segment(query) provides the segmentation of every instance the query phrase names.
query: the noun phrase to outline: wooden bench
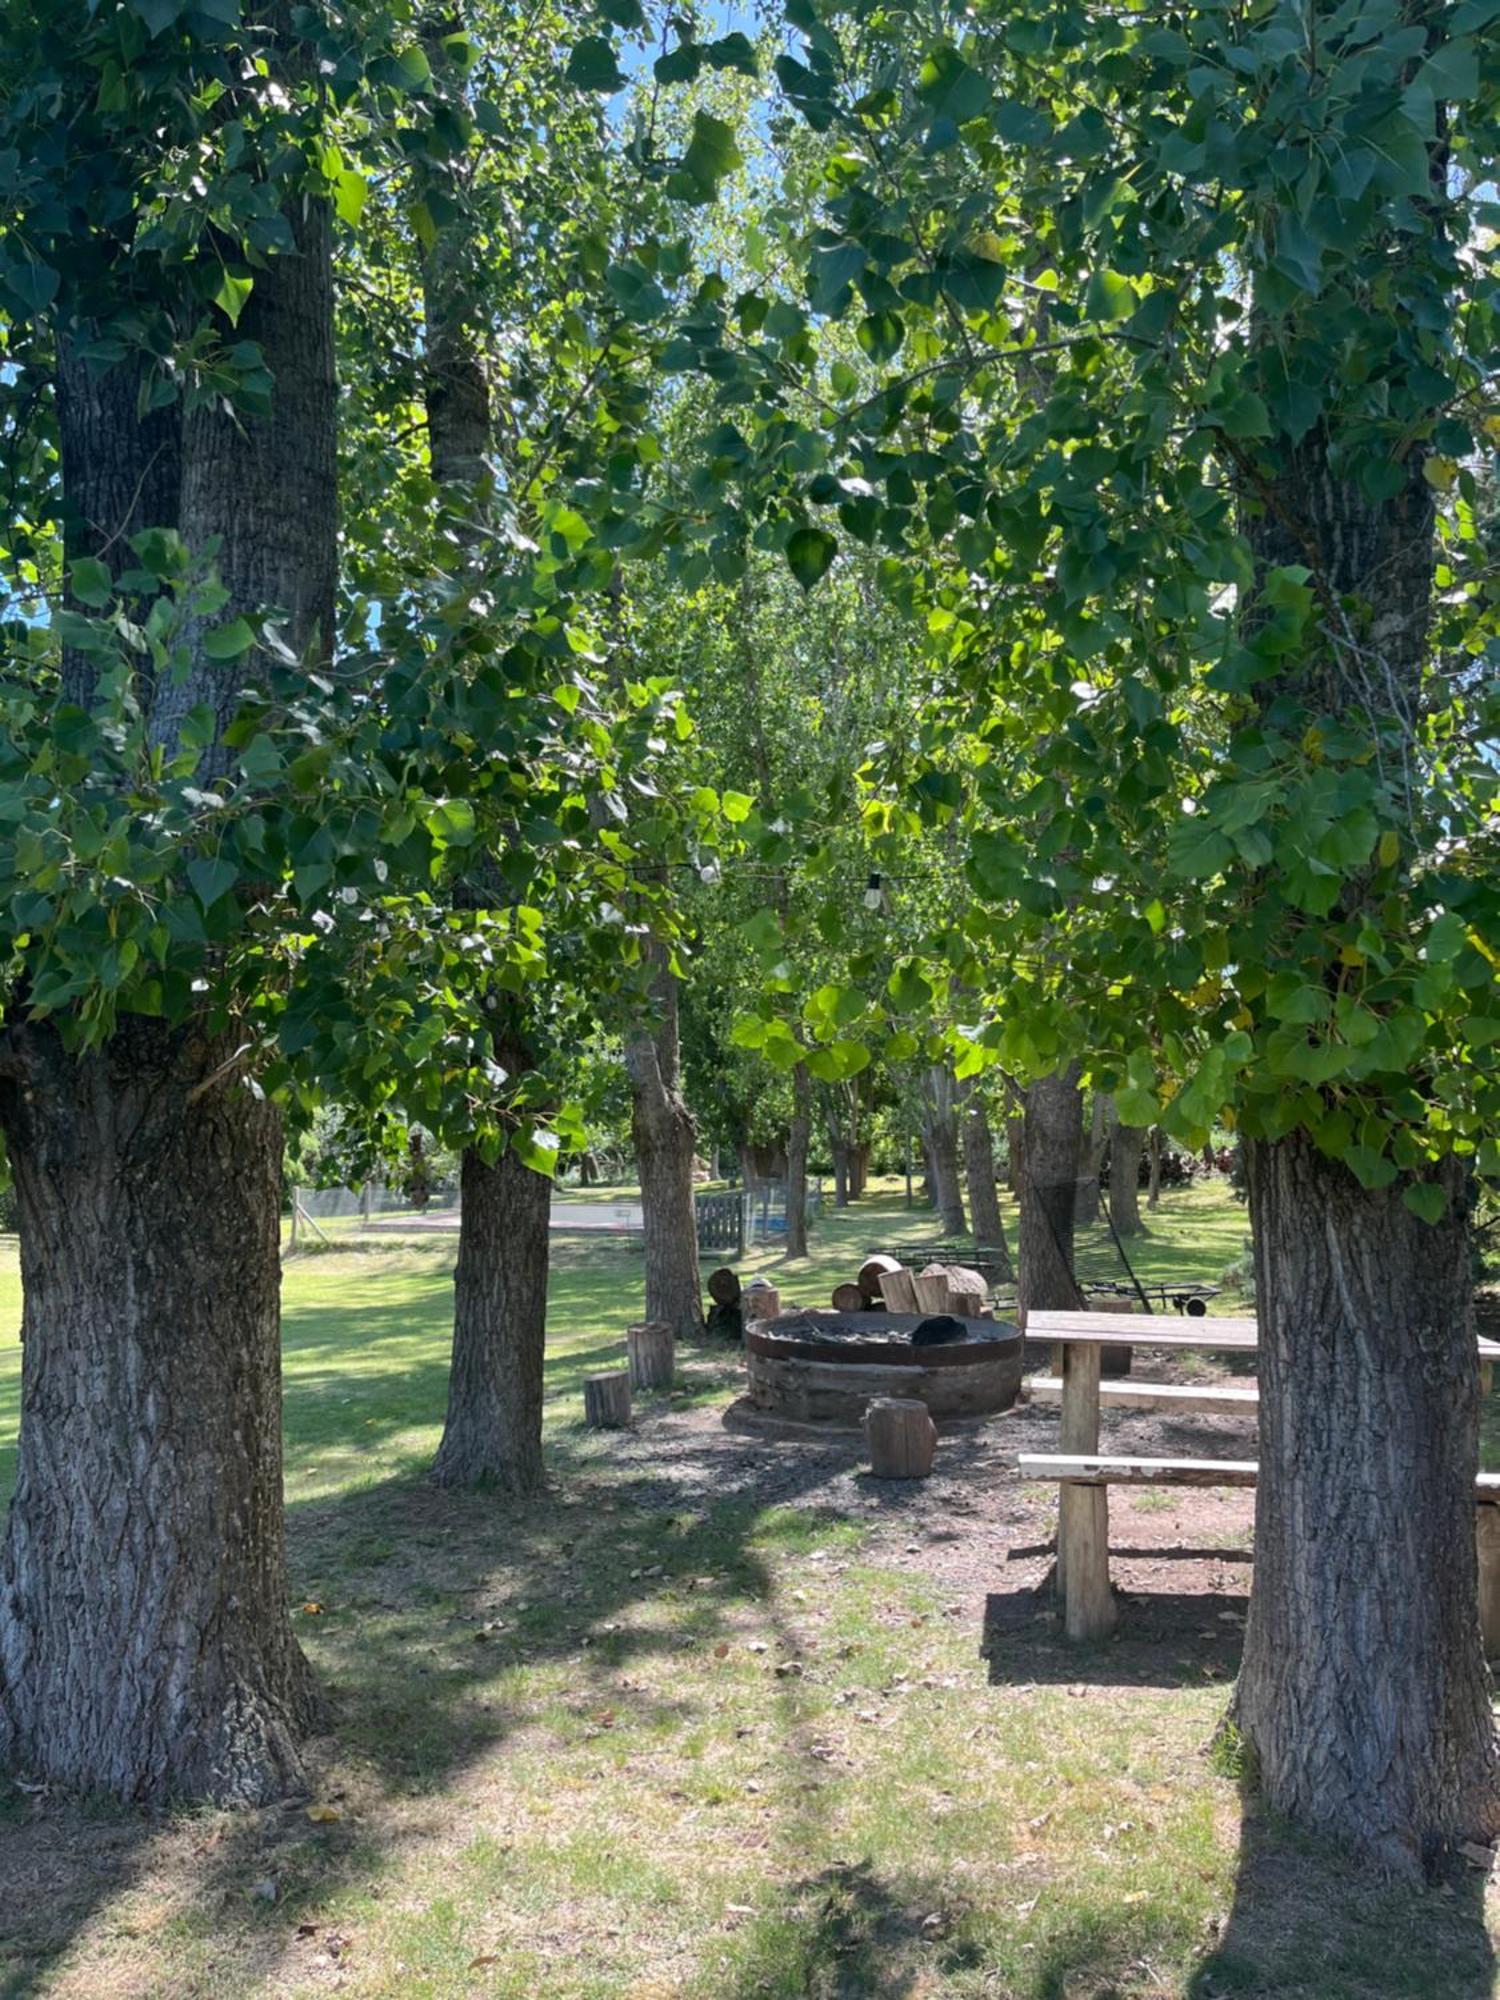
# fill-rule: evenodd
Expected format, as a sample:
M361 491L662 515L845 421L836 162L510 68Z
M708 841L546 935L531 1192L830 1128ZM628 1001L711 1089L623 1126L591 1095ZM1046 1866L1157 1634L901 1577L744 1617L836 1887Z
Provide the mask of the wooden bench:
M1101 1381L1098 1391L1101 1409L1161 1410L1189 1414L1256 1415L1259 1401L1258 1389L1254 1385L1225 1386L1154 1384L1124 1379ZM1027 1386L1030 1400L1040 1404L1057 1405L1063 1400L1063 1378L1047 1375L1032 1377Z
M1020 1454L1017 1465L1023 1478L1055 1480L1065 1489L1099 1489L1112 1485L1146 1486L1255 1487L1258 1474L1258 1461L1151 1459L1102 1454ZM1063 1595L1065 1628L1069 1637L1100 1638L1112 1628L1117 1615L1108 1574L1107 1512L1080 1514L1064 1570L1062 1537L1058 1546L1058 1581ZM1500 1473L1479 1473L1475 1484L1480 1626L1487 1659L1500 1658Z

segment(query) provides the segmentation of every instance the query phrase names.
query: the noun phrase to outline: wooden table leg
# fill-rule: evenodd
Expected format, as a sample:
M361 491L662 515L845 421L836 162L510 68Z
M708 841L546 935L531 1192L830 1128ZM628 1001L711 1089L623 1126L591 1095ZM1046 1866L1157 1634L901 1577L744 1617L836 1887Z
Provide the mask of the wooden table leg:
M1072 1640L1097 1640L1114 1630L1117 1615L1108 1574L1108 1494L1105 1486L1063 1481L1059 1491L1058 1580L1063 1595L1065 1634ZM1093 1454L1099 1449L1101 1346L1078 1342L1065 1345L1062 1378L1060 1450L1068 1455Z
M1481 1502L1476 1507L1476 1541L1478 1572L1480 1623L1486 1658L1492 1661L1500 1657L1500 1505Z

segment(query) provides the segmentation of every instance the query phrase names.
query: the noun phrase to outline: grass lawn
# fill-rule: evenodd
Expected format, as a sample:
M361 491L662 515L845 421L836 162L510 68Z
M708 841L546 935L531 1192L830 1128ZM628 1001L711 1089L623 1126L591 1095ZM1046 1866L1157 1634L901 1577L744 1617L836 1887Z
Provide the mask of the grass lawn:
M859 1477L857 1448L751 1447L717 1424L737 1385L726 1359L692 1358L674 1398L646 1402L628 1439L582 1431L580 1377L622 1355L624 1325L640 1313L641 1257L622 1243L560 1236L555 1256L546 1428L554 1488L533 1507L433 1492L422 1480L443 1415L453 1239L339 1234L336 1248L290 1259L286 1273L286 1481L296 1626L338 1708L337 1733L316 1749L313 1802L252 1816L193 1811L147 1816L0 1787L0 2000L24 1996L520 1996L534 2000L1131 2000L1271 1995L1283 2000L1479 2000L1495 1990L1482 1875L1472 1869L1423 1894L1385 1890L1263 1823L1208 1752L1226 1689L1193 1660L1165 1655L1122 1683L1118 1647L1053 1654L1056 1669L1007 1678L979 1653L986 1591L1003 1591L1007 1541L1045 1536L1053 1504L1006 1473L1007 1419L939 1451L959 1473L892 1494ZM1245 1214L1219 1183L1168 1194L1135 1258L1142 1276L1216 1279L1243 1247ZM787 1297L818 1304L868 1247L940 1233L885 1183L848 1213L825 1217L804 1267L756 1256ZM0 1478L12 1477L19 1380L14 1246L0 1265ZM1080 1259L1089 1275L1113 1274L1104 1232L1091 1232Z

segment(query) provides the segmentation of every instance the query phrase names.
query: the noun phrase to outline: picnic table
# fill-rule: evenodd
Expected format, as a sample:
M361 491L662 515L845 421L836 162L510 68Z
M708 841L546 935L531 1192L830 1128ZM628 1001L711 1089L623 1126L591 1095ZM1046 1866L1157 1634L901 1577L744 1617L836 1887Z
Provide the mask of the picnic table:
M1097 1640L1112 1631L1117 1615L1108 1575L1108 1484L1113 1483L1254 1485L1256 1468L1253 1461L1186 1461L1109 1459L1100 1456L1101 1364L1102 1348L1120 1343L1123 1319L1117 1313L1082 1311L1033 1311L1024 1325L1028 1340L1052 1343L1061 1353L1059 1452L1055 1455L1023 1455L1022 1472L1029 1465L1060 1481L1056 1577L1063 1596L1068 1637ZM1259 1330L1254 1316L1207 1315L1189 1320L1128 1320L1135 1343L1157 1349L1255 1354ZM1108 1400L1150 1406L1163 1398L1163 1389L1133 1384L1107 1387ZM1204 1408L1228 1403L1233 1392L1188 1392L1183 1400ZM1479 1355L1486 1370L1500 1354L1500 1342L1480 1338Z

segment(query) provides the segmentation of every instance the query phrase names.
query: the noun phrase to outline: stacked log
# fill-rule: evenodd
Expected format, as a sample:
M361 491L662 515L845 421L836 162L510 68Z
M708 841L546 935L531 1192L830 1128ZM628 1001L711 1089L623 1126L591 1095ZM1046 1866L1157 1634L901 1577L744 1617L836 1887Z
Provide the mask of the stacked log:
M883 1253L876 1253L866 1260L859 1270L856 1282L865 1303L870 1305L883 1304L888 1310L899 1310L884 1295L884 1281L889 1275L900 1273L904 1270L897 1258Z
M909 1314L918 1312L914 1275L907 1269L899 1264L895 1270L884 1273L882 1277L882 1297L886 1310Z
M707 1281L707 1289L711 1303L705 1319L705 1330L709 1335L738 1344L742 1339L745 1322L743 1293L738 1275L729 1267L720 1267L711 1273Z

